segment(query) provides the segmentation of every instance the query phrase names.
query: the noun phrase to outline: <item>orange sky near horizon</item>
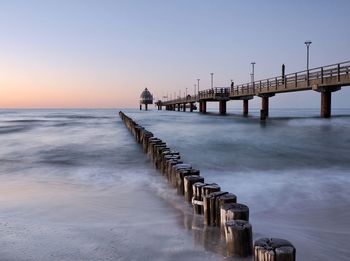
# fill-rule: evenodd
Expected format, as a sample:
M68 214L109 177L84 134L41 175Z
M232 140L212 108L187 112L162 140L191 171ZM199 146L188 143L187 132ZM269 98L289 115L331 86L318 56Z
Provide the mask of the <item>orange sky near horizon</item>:
M138 88L134 90L120 79L106 79L104 75L93 74L88 71L67 70L53 71L50 65L28 65L8 63L9 66L5 67L3 61L0 69L2 73L0 80L1 99L0 100L0 108L120 108L129 108L138 106L138 95L135 93L140 93L142 88ZM131 91L122 91L126 89Z
M110 90L108 91L104 90L100 92L93 91L83 86L80 86L63 90L46 85L37 85L33 83L20 84L16 82L10 82L6 88L2 88L0 106L2 108L111 108L138 107L138 99L134 103L129 101L134 97L125 93ZM58 81L56 84L60 84Z

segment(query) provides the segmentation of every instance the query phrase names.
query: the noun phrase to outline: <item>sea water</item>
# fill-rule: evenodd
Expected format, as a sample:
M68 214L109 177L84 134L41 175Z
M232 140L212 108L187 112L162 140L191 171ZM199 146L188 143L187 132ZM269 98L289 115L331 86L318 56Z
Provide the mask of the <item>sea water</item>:
M150 161L119 118L116 110L0 110L0 260L226 260L222 237L202 225L200 218L193 216L191 210L153 167ZM319 119L317 110L271 110L271 117L265 122L260 122L257 111L252 110L249 117L243 118L240 111L230 111L227 116L220 116L213 111L205 115L186 112L122 110L128 115L166 142L169 147L179 151L184 161L199 169L206 182L218 183L222 190L236 194L239 202L249 206L254 239L262 237L279 237L291 241L297 249L298 260L347 260L350 255L349 245L350 227L350 110L333 110L334 117L330 119Z

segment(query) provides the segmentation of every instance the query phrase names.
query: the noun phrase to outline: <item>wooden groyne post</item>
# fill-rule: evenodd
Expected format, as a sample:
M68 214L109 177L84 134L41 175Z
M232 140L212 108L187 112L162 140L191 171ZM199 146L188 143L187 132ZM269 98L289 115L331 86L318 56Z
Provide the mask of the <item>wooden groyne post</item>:
M249 221L249 210L248 206L237 202L237 196L232 193L222 191L219 185L215 183L205 183L204 178L200 176L200 171L193 168L191 164L184 163L181 158L180 153L168 147L166 143L160 139L154 136L152 132L148 131L122 112L119 112L119 116L133 135L138 143L142 146L143 150L150 158L153 164L168 181L170 185L176 189L178 194L184 196L184 200L192 205L194 213L199 215L204 214L204 225L209 226L218 226L225 235L227 255L232 256L246 257L254 254L254 261L295 261L295 248L290 242L282 239L272 238L263 238L256 241L253 248L252 239L252 227Z

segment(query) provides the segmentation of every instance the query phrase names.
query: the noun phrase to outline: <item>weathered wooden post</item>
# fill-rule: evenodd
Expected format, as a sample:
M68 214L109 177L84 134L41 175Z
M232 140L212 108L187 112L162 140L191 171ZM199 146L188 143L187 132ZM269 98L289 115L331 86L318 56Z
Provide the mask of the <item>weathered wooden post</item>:
M143 132L144 128L141 126L136 126L135 129L135 135L136 133L135 137L138 143L142 142L141 141L142 130Z
M252 255L252 228L251 224L247 221L241 220L231 220L226 222L225 227L225 236L226 240L227 252L228 256L235 256L246 257Z
M283 239L273 238L262 238L255 241L254 248L254 260L257 261L296 261L296 250L294 246L288 241Z
M163 142L158 144L153 145L152 151L150 157L151 160L154 164L156 159L157 158L158 152L158 150L165 149L166 149L166 143Z
M218 222L217 221L217 217L220 213L221 212L217 211L216 202L217 197L221 196L228 193L228 192L217 191L217 192L210 193L210 194L204 197L203 206L204 204L204 223L207 225L215 226Z
M176 173L181 170L190 170L192 168L191 164L187 164L181 163L183 164L179 164L172 166L172 167L170 175L170 183L175 187L177 186L177 182Z
M244 220L249 221L249 209L247 205L236 203L226 203L221 206L220 209L221 228L224 228L224 226L227 221L234 220Z
M159 139L157 138L153 138L149 140L147 148L147 154L150 155L151 155L153 148L153 146L157 144L161 144L163 142Z
M160 147L164 148L166 147L166 143L165 143L161 141L154 141L150 143L149 146L148 150L148 154L152 162L153 162L153 161L155 157L156 152L156 148Z
M171 150L164 150L161 154L161 156L159 160L158 165L160 170L163 175L165 174L166 164L166 160L173 158L179 159L180 157L179 152Z
M165 175L167 178L169 182L171 182L170 177L171 179L171 174L172 168L174 165L181 164L184 162L180 160L180 155L172 155L171 158L174 161L167 161L166 164Z
M193 198L192 202L195 214L203 214L203 206L202 191L202 187L208 184L200 182L198 182L196 183L194 183L192 187L193 191Z
M204 224L209 225L211 224L210 219L210 199L209 194L220 191L220 186L214 183L212 184L208 184L202 187L201 188L202 192L203 204L204 222Z
M211 194L209 193L220 191L220 187L219 185L215 183L210 183L212 184L207 184L201 188L202 192L201 191L202 195L202 198L204 198L204 196Z
M191 175L195 175L199 176L200 175L200 171L195 169L186 169L188 170L183 170L177 171L176 176L176 183L177 193L180 195L184 195L184 177L187 176Z
M189 176L185 176L184 179L184 193L185 201L189 202L190 203L192 202L192 198L193 194L192 185L197 182L204 182L204 178L197 175L191 175Z
M169 178L170 178L169 174L173 165L184 163L180 160L180 156L178 155L173 155L169 158L171 159L166 160L165 164L164 175L165 177L166 175L166 177L170 182Z
M160 166L160 171L164 177L166 174L166 167L168 163L166 163L170 160L174 160L174 159L173 155L169 154L165 154L163 158Z
M169 154L165 154L162 160L162 162L160 168L160 170L162 174L162 175L166 175L167 162L171 160L175 160L174 159L173 155Z
M151 140L154 139L153 134L154 133L148 132L146 134L145 132L142 139L142 145L144 153L146 153L148 150L148 145Z
M237 201L237 196L234 194L230 193L226 193L222 195L220 195L217 197L216 198L216 208L215 212L217 213L216 221L216 225L219 226L221 226L221 207L226 204L231 203L236 203Z
M155 158L154 161L154 167L155 165L156 169L160 169L161 161L162 161L165 154L166 153L167 155L170 154L170 150L171 151L169 147L165 147L163 148L159 148L157 149L157 153Z

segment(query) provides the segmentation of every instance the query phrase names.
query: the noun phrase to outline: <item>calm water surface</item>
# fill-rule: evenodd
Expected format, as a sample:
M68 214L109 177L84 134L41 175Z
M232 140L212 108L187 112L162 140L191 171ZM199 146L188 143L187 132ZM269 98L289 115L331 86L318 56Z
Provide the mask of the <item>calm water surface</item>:
M118 110L0 110L0 260L226 260L221 238L211 229L202 227L201 217L193 217L190 209L165 182L154 169L138 145L117 116ZM247 118L240 117L240 112L231 111L229 115L223 117L213 113L202 115L195 113L123 110L130 116L181 153L183 160L200 169L207 182L216 182L226 191L236 193L239 202L247 204L250 208L254 237L281 237L289 240L296 246L298 260L348 260L350 253L348 239L350 235L350 153L350 110L334 110L335 117L329 120L319 119L317 110L271 110L271 118L264 124L259 123L257 110Z

